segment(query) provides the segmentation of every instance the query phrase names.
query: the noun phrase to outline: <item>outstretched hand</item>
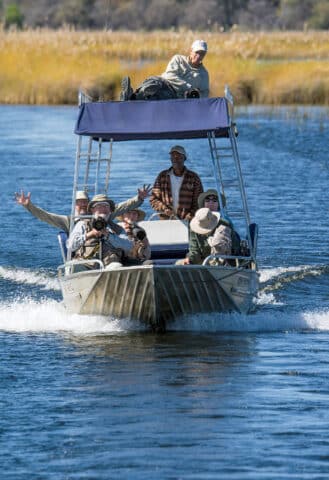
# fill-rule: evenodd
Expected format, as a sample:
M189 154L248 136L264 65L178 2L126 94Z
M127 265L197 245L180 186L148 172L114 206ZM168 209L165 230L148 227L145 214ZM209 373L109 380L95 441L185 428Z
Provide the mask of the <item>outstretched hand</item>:
M151 193L152 187L150 184L146 185L145 183L143 186L143 188L138 188L138 198L141 200L145 200L150 193Z
M15 198L17 203L22 205L23 206L28 206L30 202L31 194L29 191L27 195L24 194L23 189L20 194L16 192L15 194Z

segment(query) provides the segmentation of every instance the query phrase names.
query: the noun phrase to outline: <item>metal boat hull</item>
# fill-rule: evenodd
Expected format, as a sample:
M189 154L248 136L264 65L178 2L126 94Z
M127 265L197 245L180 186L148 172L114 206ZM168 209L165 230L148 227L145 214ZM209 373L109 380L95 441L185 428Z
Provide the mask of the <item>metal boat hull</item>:
M247 313L251 310L258 287L258 275L255 270L231 267L188 265L184 266L168 265L151 265L147 266L127 267L106 271L85 271L59 277L63 294L64 303L68 310L75 313L111 316L118 318L129 318L146 324L155 330L165 330L167 325L182 316L192 314L236 311L242 313Z

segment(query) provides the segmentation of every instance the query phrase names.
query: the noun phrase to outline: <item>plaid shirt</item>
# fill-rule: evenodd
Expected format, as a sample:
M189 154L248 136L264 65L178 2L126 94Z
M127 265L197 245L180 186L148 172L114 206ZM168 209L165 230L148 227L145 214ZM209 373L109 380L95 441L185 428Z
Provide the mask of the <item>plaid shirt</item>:
M176 214L178 218L183 219L188 216L189 221L193 217L198 207L197 198L203 191L202 183L198 175L194 172L189 170L185 166L183 181L179 193L179 200ZM171 187L170 174L172 171L172 167L161 172L156 179L152 191L150 199L150 203L153 209L158 212L163 212L168 208L173 209L173 203Z

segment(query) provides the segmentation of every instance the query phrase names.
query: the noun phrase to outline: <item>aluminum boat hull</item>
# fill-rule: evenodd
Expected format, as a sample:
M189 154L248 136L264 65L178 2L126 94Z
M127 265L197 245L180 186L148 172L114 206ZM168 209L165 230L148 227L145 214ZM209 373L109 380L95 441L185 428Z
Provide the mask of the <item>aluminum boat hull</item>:
M148 325L154 330L163 331L168 327L170 323L186 315L205 313L237 312L247 313L252 309L254 296L258 293L258 273L252 269L231 267L191 265L182 266L174 265L150 265L146 266L126 267L114 270L102 271L96 270L80 272L59 277L65 306L72 313L111 316L118 318L129 318Z

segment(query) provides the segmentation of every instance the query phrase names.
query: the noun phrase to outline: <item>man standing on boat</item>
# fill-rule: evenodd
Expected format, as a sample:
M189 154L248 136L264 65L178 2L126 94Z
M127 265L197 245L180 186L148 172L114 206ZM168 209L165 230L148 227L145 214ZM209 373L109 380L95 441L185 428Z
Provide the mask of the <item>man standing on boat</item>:
M168 169L161 172L156 179L152 191L150 199L150 203L153 209L159 213L160 219L166 220L172 218L178 218L184 220L190 221L198 208L198 197L203 192L203 188L201 180L197 174L185 167L185 163L187 156L184 147L177 145L170 149L170 155L172 166Z
M146 79L134 92L131 86L130 77L124 77L122 81L122 90L120 96L120 100L157 100L175 98L196 98L209 96L209 76L208 72L202 63L208 49L207 44L204 40L195 40L192 45L188 56L182 55L174 55L168 64L165 72L160 76L153 76Z
M129 254L134 245L132 240L130 240L122 227L120 232L108 226L113 203L106 195L98 194L91 201L88 206L88 210L92 213L93 217L92 219L79 220L75 226L67 241L67 248L74 252L74 258L84 260L100 259L106 266L113 263L121 267L125 256Z
M26 196L23 191L20 194L16 192L15 196L17 203L21 205L34 216L40 220L66 232L68 235L70 230L70 225L71 215L61 215L49 212L33 204L31 200L31 195L29 192ZM109 219L110 221L127 211L137 208L141 205L150 192L150 187L145 185L139 189L136 196L126 201L116 204L111 199L112 205L112 210ZM87 192L83 191L76 191L76 205L75 212L76 216L87 214L89 199Z

